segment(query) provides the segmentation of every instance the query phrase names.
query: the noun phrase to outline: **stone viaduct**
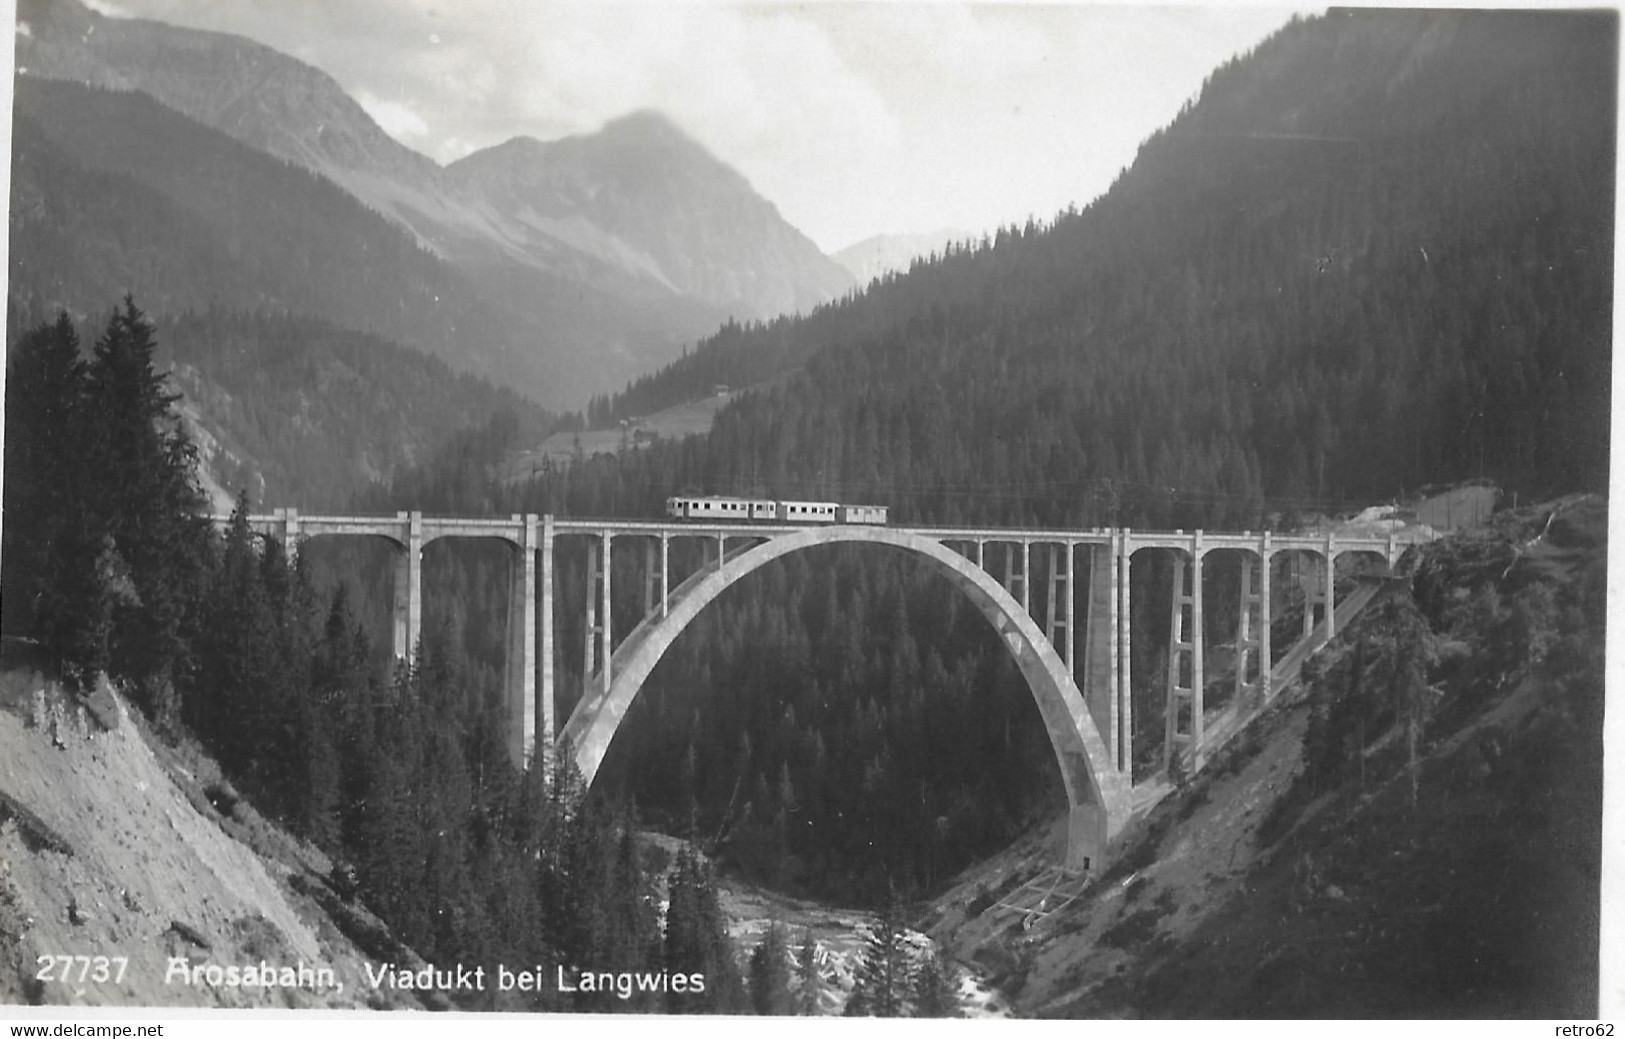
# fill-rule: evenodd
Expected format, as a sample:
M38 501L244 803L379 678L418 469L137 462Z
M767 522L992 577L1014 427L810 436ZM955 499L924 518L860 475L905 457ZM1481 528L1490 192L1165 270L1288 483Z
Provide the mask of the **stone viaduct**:
M422 550L441 538L496 538L513 546L509 596L506 679L510 754L518 767L530 766L536 747L569 746L585 782L591 784L624 715L654 667L690 622L726 588L772 560L818 545L857 542L911 554L967 597L1000 635L1031 689L1060 767L1071 811L1066 864L1077 869L1105 851L1139 804L1133 781L1130 570L1137 554L1159 549L1173 555L1166 697L1165 762L1179 758L1187 770L1197 770L1220 744L1266 706L1305 656L1334 635L1339 621L1364 604L1373 589L1360 587L1340 609L1334 578L1336 560L1347 553L1368 554L1385 573L1416 535L1366 537L1189 531L968 529L835 524L816 526L695 522L563 519L532 514L499 519L430 518L411 511L388 517L302 515L292 508L249 517L252 529L296 552L301 539L321 536L380 537L395 547L393 649L396 659L411 661L422 630ZM1239 598L1232 661L1235 694L1217 718L1204 711L1203 561L1216 552L1232 553L1239 561ZM584 541L588 577L584 602L582 696L562 728L555 723L557 562L561 540ZM1292 654L1276 662L1271 645L1271 563L1282 556L1295 560L1303 593L1302 636ZM620 638L612 623L613 549L616 541L642 546L643 619ZM703 565L673 583L672 545L690 538L705 544ZM1072 586L1080 561L1087 565L1087 586L1077 595ZM1039 555L1042 589L1033 596L1034 562Z

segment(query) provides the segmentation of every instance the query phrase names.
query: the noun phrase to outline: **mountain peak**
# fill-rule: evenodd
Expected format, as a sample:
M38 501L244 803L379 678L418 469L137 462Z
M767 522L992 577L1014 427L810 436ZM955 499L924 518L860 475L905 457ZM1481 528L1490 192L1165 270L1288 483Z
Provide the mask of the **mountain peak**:
M20 32L24 34L38 34L49 38L76 39L84 36L97 19L104 16L75 0L18 0L16 14Z
M597 156L596 161L643 163L653 161L669 164L675 160L705 169L708 176L739 177L738 173L715 156L669 116L656 110L640 109L609 120L598 131L564 138L554 142L555 153L561 155Z
M805 309L836 296L851 285L851 278L780 215L776 207L752 188L745 176L709 151L663 112L642 108L614 118L596 130L545 142L520 136L457 160L447 171L463 190L511 217L510 225L568 236L572 243L605 261L645 273L662 286L738 314L775 314Z
M560 156L581 154L583 150L595 153L608 149L611 154L618 154L629 148L670 150L686 149L709 154L699 143L689 136L669 117L655 110L640 109L607 121L598 130L574 134L548 141L524 134L514 136L496 145L476 151L452 164L467 167L495 162L543 163L560 161Z
M621 136L662 137L693 143L693 139L670 117L656 109L638 109L607 121L600 132L604 136Z

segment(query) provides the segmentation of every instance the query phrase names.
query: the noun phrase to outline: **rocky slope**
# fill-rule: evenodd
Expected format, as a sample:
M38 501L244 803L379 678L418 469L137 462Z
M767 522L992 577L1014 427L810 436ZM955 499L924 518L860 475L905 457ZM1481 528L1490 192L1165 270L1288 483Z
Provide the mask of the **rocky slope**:
M362 907L337 897L324 879L331 867L318 852L287 837L234 797L208 758L188 751L173 751L151 738L136 714L104 686L82 707L64 700L36 671L13 667L0 677L0 1003L177 1007L417 1007L415 999L366 984L363 964L372 961L414 961ZM206 978L193 985L184 968L263 963L334 971L332 987L235 986ZM39 956L121 956L98 981L96 965L39 980Z

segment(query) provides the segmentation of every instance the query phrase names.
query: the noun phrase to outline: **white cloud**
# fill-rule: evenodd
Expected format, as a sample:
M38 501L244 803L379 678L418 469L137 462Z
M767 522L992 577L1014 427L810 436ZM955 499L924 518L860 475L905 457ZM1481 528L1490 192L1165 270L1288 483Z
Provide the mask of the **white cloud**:
M354 95L356 101L384 131L398 140L411 146L419 146L429 135L429 126L411 106L402 102L381 99L364 90L357 90Z

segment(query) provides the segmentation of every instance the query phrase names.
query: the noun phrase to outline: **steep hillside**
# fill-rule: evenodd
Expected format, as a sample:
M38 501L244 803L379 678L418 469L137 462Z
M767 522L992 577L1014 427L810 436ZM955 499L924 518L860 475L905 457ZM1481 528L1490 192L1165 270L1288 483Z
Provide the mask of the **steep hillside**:
M1500 516L1490 527L1437 542L1410 559L1399 581L1315 659L1314 678L1130 831L1119 859L1074 903L1028 920L995 904L1053 860L1040 835L978 870L938 902L931 933L989 971L1021 1014L1044 1016L1247 1017L1588 1017L1596 1013L1600 900L1605 504L1581 496ZM1412 608L1426 623L1409 642L1393 621ZM1422 667L1415 688L1405 686L1403 658L1414 650ZM1414 757L1406 718L1417 718Z
M211 761L194 750L174 751L152 737L137 714L104 684L84 709L28 667L11 667L0 678L0 978L0 1004L56 1004L72 1006L422 1008L409 994L367 986L362 964L371 961L417 963L361 905L346 902L330 889L326 857L268 825L246 802L237 801ZM189 964L259 964L333 968L335 986L324 989L189 984L169 972L175 957ZM126 966L111 965L106 979L36 980L39 955L122 956Z
M248 489L254 501L267 506L293 505L305 510L343 510L371 481L386 481L402 468L423 462L467 430L493 431L501 440L527 440L552 428L555 418L522 396L469 375L455 375L445 363L381 339L303 318L206 312L159 322L160 362L173 363L175 388L217 446L210 468L224 487Z
M478 286L480 301L501 316L494 329L464 319L464 334L449 343L447 356L465 368L500 372L519 388L554 406L570 405L674 357L680 344L714 328L730 314L749 319L812 306L846 290L851 280L731 170L657 116L635 115L591 135L547 144L522 139L478 153L448 170L391 139L327 74L267 47L236 36L182 29L152 21L104 17L71 0L25 0L19 5L18 70L25 77L85 83L117 91L143 91L166 107L334 184ZM394 300L391 282L364 291L353 279L340 284L361 303L386 307ZM292 200L270 193L261 205L279 215ZM184 190L185 177L156 185L168 194ZM545 356L528 356L543 343Z
M719 416L699 471L716 487L755 482L781 495L887 499L905 515L947 521L1005 516L1087 523L1110 517L1167 526L1257 524L1262 513L1389 497L1404 488L1483 475L1528 492L1602 486L1607 469L1617 19L1610 13L1356 10L1296 22L1212 76L1197 101L1150 141L1104 197L1049 224L1003 229L985 246L963 248L799 320L726 327L663 372L630 385L611 405L614 416L646 415L719 384L750 385L799 369L774 392L744 398Z
M391 139L332 78L303 63L242 37L183 29L153 21L107 17L74 0L22 0L18 5L17 63L19 74L86 83L117 91L143 91L174 110L255 148L329 177L345 171L420 189L425 196L433 196L439 170L435 163Z
M61 306L79 315L94 313L129 290L156 314L216 307L301 313L391 338L507 381L533 378L556 362L531 318L495 310L461 275L332 184L172 112L146 96L23 77L16 82L12 196L10 293L39 312ZM485 347L472 355L463 346L470 339Z

